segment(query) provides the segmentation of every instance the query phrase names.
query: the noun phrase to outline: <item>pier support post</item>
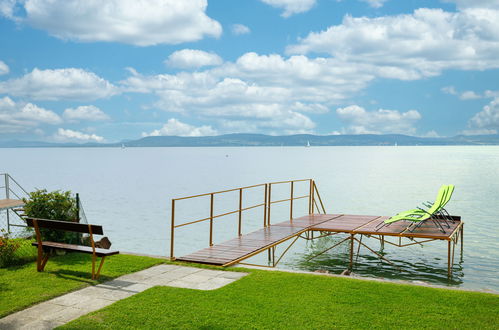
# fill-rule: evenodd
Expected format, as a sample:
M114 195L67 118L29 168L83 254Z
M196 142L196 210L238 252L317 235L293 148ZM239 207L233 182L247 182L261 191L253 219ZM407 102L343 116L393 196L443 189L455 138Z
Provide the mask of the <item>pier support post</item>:
M448 278L450 278L452 273L451 260L451 240L448 240Z
M464 226L465 225L461 224L460 235L461 251L460 250L461 254L461 261L463 257L463 246L464 242L463 244L464 236Z
M353 268L353 257L354 241L354 234L351 234L350 237L350 260L349 269L352 270Z

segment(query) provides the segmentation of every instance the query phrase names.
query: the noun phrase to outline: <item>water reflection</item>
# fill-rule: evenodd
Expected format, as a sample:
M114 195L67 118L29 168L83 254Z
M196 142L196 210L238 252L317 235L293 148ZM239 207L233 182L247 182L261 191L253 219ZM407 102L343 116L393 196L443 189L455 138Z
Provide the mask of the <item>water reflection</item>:
M385 247L382 251L377 240L364 240L363 242L375 251L379 253L392 262L393 264L384 261L364 247L360 248L360 253L356 255L358 244L354 244L354 260L353 273L358 276L372 277L412 281L419 281L442 285L457 286L463 283L463 262L456 247L452 278L447 277L447 258L440 255L434 256L422 253L407 251L407 247ZM327 271L334 274L339 274L349 267L350 253L350 241L345 242L330 250L314 258L318 254L341 241L346 236L337 235L333 237L325 237L307 243L302 253L295 253L293 257L285 261L286 267L309 271Z

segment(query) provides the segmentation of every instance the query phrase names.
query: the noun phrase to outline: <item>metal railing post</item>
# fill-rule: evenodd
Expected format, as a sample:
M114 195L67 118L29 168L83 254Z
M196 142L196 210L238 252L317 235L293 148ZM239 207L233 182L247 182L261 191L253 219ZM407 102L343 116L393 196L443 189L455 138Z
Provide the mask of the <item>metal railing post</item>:
M172 262L175 258L174 257L174 233L175 227L174 223L175 219L175 199L172 199L171 214L171 233L170 252L170 259Z
M209 246L213 246L213 223L214 205L214 195L212 192L210 195L210 225L209 242Z
M311 207L311 214L315 213L314 212L314 205L315 201L314 190L315 183L312 179L311 183L312 181L311 197L311 202L312 200Z
M4 174L5 182L6 198L6 199L10 199L10 195L9 178L9 174Z
M267 223L265 227L270 226L271 210L272 199L271 198L271 188L272 184L270 182L268 185L268 199L267 206L268 210L267 219Z
M268 209L267 211L268 205L267 206L268 198L268 184L265 184L264 199L264 223L263 221L264 227L266 227L267 219L267 215Z
M291 185L290 200L290 222L293 218L293 203L294 187L294 181L291 181Z
M309 214L312 214L312 190L313 188L312 183L312 179L309 180L309 186L310 184L309 189Z
M240 188L239 193L239 209L238 226L238 236L241 236L242 234L242 227L241 229L242 223L242 202L243 190L244 189Z

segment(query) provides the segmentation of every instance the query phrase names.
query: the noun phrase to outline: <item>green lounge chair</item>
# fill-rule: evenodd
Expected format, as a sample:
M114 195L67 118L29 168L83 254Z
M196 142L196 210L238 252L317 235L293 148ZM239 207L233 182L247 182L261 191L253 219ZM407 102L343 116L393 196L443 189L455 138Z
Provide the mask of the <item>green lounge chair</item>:
M450 227L447 222L447 220L453 221L445 207L450 200L452 196L455 186L453 185L443 185L439 190L436 201L434 203L428 202L422 204L429 209L419 208L399 213L395 216L391 218L393 218L409 216L414 217L418 217L429 213L434 214L441 215L446 224L449 229ZM440 205L437 205L437 201L441 201Z
M450 227L445 218L448 213L443 211L445 206L450 200L454 189L454 185L443 185L439 190L435 201L428 210L420 208L402 212L388 219L384 220L381 227L375 229L376 231L380 229L384 226L388 226L392 223L400 221L410 221L411 223L407 228L412 231L421 225L424 221L431 220L441 231L445 233L445 231L440 223L435 220L435 215L443 215L443 218L449 229ZM414 224L414 228L411 228Z

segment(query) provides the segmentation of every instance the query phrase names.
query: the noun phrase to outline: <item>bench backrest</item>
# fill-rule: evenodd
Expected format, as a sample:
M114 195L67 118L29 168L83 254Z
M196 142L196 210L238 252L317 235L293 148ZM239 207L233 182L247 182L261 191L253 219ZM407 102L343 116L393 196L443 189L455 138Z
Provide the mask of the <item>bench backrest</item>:
M103 230L102 226L98 225L94 225L82 224L74 222L54 220L43 219L33 218L26 218L26 222L29 227L35 227L34 220L36 221L39 228L44 228L75 232L82 233L90 233L90 227L91 229L91 233L97 235L103 235Z

